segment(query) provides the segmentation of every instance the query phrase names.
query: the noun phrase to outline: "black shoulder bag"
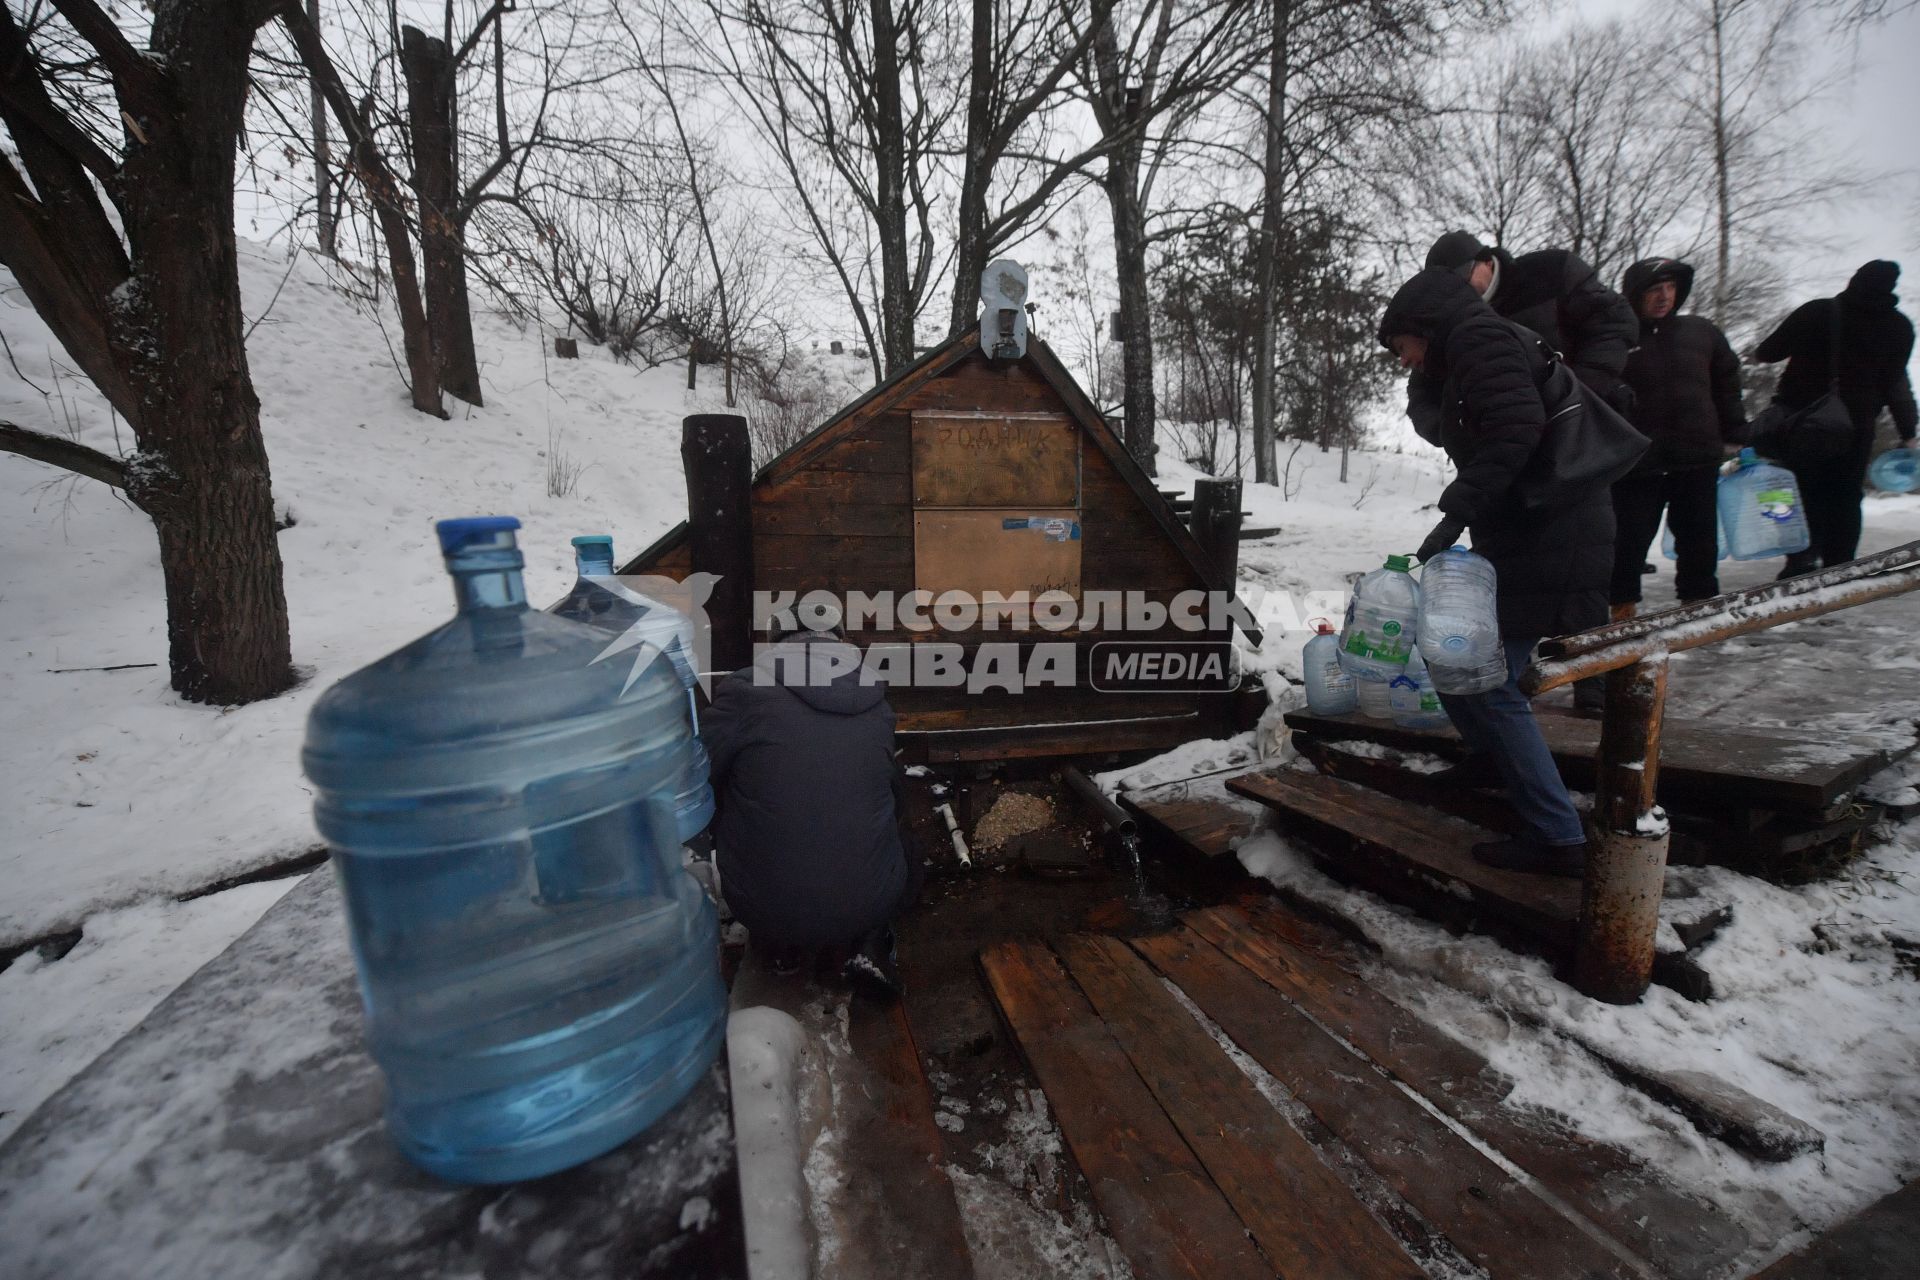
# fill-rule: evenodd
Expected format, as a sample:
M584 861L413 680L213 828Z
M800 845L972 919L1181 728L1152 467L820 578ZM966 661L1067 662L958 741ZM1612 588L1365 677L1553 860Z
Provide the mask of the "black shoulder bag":
M1750 435L1757 453L1785 464L1790 469L1839 461L1853 453L1857 437L1852 416L1839 394L1841 304L1837 298L1830 302L1831 319L1829 336L1830 376L1827 391L1813 402L1795 411L1776 399L1753 418Z
M1631 471L1649 449L1651 441L1575 375L1557 352L1548 351L1550 362L1538 388L1547 414L1546 429L1515 484L1515 492L1527 508L1573 504L1601 491Z

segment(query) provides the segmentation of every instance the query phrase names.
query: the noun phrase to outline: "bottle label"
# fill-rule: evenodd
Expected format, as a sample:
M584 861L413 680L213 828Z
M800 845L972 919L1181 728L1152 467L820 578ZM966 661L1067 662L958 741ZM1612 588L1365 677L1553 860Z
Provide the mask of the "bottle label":
M1404 666L1410 657L1410 645L1399 635L1400 627L1398 623L1389 621L1382 629L1389 634L1378 639L1371 637L1364 629L1355 629L1349 634L1345 646L1345 651L1355 656Z
M1790 489L1762 489L1754 491L1754 498L1762 517L1778 522L1786 521L1793 518L1796 512L1795 493Z

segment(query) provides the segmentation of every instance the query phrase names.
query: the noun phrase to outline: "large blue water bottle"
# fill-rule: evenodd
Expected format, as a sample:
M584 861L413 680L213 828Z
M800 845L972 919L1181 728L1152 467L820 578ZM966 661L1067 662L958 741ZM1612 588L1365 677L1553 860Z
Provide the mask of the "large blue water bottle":
M1790 470L1762 461L1750 447L1741 449L1734 471L1719 480L1717 490L1718 511L1732 560L1749 560L1786 555L1806 550L1811 541L1797 481Z
M1418 652L1424 660L1432 686L1443 693L1465 695L1483 693L1507 683L1508 671L1497 617L1497 573L1491 561L1459 545L1429 558L1422 568L1420 601L1416 627Z
M725 1028L714 909L682 865L672 795L690 745L680 681L656 663L626 688L629 664L593 661L606 642L599 632L527 607L512 517L443 521L438 528L460 611L450 622L332 686L310 713L303 767L316 788L316 824L331 847L360 976L371 1052L387 1078L387 1124L402 1151L421 1167L454 1181L492 1183L537 1177L583 1162L639 1133L677 1103L716 1057Z
M662 654L684 686L692 745L676 796L676 818L680 840L689 841L711 822L716 807L709 779L709 758L698 736L698 719L694 693L698 677L692 621L670 606L632 589L615 576L612 540L608 535L582 535L571 539L576 554L577 576L573 589L554 610L556 615L585 623L613 637L624 637L629 646L602 659L630 667L634 662L649 663Z

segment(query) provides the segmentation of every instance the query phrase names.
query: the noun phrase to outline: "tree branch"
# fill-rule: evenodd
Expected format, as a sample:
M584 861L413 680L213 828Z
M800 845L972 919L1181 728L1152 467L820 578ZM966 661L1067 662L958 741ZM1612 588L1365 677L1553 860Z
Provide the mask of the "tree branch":
M52 465L125 491L127 487L126 466L123 461L87 446L49 434L22 427L9 421L0 420L0 450Z
M91 0L52 0L53 6L99 54L113 77L123 105L129 108L144 107L162 88L162 75L157 65L133 46L111 17Z

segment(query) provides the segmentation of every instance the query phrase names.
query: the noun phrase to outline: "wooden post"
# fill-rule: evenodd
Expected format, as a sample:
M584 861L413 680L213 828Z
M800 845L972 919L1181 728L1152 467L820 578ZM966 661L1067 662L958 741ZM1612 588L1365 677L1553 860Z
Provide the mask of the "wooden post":
M1215 586L1230 592L1235 589L1241 510L1242 483L1237 479L1198 479L1195 485L1190 527L1216 577Z
M745 417L731 414L698 414L684 417L681 449L687 485L690 552L693 570L719 576L706 607L710 625L710 661L716 671L730 671L747 666L752 660L752 599L753 577L751 485L751 450Z
M1650 985L1669 840L1667 824L1655 807L1661 731L1668 667L1664 651L1608 673L1606 706L1597 761L1593 840L1589 852L1575 956L1574 985L1588 996L1616 1004L1636 1004Z

